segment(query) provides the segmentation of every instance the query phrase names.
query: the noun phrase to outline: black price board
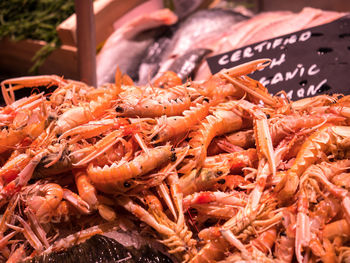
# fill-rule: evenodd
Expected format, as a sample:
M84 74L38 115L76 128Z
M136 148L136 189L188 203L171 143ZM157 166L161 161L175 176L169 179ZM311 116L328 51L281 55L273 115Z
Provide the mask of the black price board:
M223 69L227 69L256 59L266 58L270 58L272 61L270 65L264 69L253 73L249 76L259 81L268 88L269 92L275 94L284 90L290 99L295 100L321 94L332 94L341 93L346 95L350 94L350 14L330 23L296 32L250 45L222 54L207 58L207 61L213 75Z

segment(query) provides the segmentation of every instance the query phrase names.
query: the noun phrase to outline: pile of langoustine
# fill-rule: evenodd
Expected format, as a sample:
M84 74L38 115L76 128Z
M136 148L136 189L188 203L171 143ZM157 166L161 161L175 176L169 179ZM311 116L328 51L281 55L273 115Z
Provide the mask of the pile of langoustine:
M80 82L68 80L55 76L29 77L6 80L1 83L3 95L7 106L0 108L1 199L0 248L2 259L14 262L67 247L102 231L100 226L107 222L115 227L125 218L140 224L144 232L160 241L178 261L193 262L233 262L237 261L262 262L347 262L350 258L349 240L350 230L349 167L350 129L348 125L350 116L349 97L340 95L323 95L294 102L290 102L283 93L273 97L260 83L245 75L269 65L269 59L262 59L219 72L203 83L188 82L183 85L177 76L168 72L151 86L134 86L131 79L117 71L116 82L95 89ZM15 91L24 87L49 86L58 86L52 94L40 93L15 101ZM73 225L81 231L63 239L60 231L65 227L74 229Z

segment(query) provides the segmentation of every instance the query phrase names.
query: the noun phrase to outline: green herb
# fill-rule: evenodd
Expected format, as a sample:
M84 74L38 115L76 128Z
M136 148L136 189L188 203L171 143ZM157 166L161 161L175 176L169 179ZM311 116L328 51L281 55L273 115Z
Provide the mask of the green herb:
M17 41L25 39L43 40L47 42L47 44L37 52L33 58L33 65L29 71L31 73L36 73L45 60L55 49L59 48L61 44L57 33L56 28L60 23L74 13L74 0L6 0L4 1L0 1L0 39L7 37L13 41Z

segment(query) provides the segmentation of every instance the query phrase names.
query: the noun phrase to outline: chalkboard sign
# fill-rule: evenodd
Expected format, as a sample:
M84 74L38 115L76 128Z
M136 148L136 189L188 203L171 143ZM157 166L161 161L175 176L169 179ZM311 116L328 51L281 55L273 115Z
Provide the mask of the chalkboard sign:
M269 92L275 94L284 90L290 99L295 100L321 94L333 94L337 93L350 94L350 14L333 22L282 36L257 43L235 50L208 58L207 61L213 75L226 67L226 69L257 59L268 58L272 60L271 64L263 70L252 73L250 76L259 81L268 88Z

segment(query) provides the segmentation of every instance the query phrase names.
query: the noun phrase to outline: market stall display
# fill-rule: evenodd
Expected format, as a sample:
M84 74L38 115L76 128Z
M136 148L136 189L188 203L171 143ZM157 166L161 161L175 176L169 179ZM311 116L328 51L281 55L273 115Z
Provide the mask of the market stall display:
M96 234L103 234L115 229L146 232L161 242L175 261L206 262L210 260L229 262L236 260L254 260L268 262L295 258L302 263L303 257L324 260L328 257L347 258L347 235L337 225L348 228L349 208L348 186L345 179L349 165L347 153L349 147L348 96L322 96L291 102L284 98L270 95L263 85L245 75L269 65L270 59L262 59L219 72L201 84L190 82L182 86L180 78L171 74L161 78L160 86L135 86L130 78L117 71L115 84L108 84L95 89L80 82L66 80L58 77L31 77L7 80L0 83L7 106L1 109L2 122L1 139L1 204L4 213L0 222L4 245L1 251L3 257L19 259L66 249ZM15 101L14 93L16 89L38 85L57 85L56 90L51 95L38 94Z
M98 55L97 67L98 83L113 82L115 68L119 67L139 84L144 84L157 78L166 71L173 71L185 81L189 78L200 80L207 79L211 74L205 58L223 53L265 40L330 22L342 17L346 13L326 11L312 8L304 8L300 13L294 13L285 11L261 13L253 17L248 16L232 10L218 9L200 10L181 20L173 26L166 28L158 28L151 33L143 28L137 27L138 21L144 21L142 16L126 24L111 35ZM123 52L128 44L133 50L134 57L128 52ZM124 32L133 31L132 35L123 37ZM130 41L130 37L135 39Z
M313 31L308 28L323 24L327 30L330 21L341 26L342 32L329 29L341 39L331 51L324 45L318 51L335 54L331 67L348 67L347 61L340 60L342 52L349 51L346 13L305 8L298 13L284 11L253 14L243 9L214 8L194 11L201 4L197 1L195 7L185 8L182 14L165 9L145 13L121 25L108 39L98 55L97 68L97 87L58 75L44 75L6 79L0 82L3 104L0 108L0 261L11 262L222 262L349 262L350 197L349 192L350 98L341 81L337 82L334 94L325 94L291 101L294 90L284 90L281 80L278 92L263 84L275 82L274 77L251 77L287 62L272 55L246 58L233 65L226 59L261 44L259 40L278 44L278 39L302 38L305 45L312 36L334 37L326 31ZM73 15L66 24L65 39L75 44ZM313 67L311 72L324 73ZM283 45L284 51L292 47ZM309 38L301 37L307 33Z

